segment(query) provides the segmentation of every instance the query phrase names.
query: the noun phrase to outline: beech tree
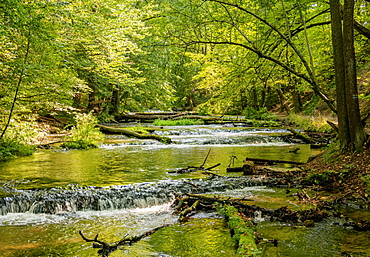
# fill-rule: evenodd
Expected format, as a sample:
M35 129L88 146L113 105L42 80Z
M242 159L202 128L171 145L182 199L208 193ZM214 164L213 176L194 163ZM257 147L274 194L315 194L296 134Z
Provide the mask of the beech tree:
M330 0L332 34L333 54L335 73L335 78L337 102L339 134L340 146L342 150L362 150L366 139L366 135L360 113L358 97L356 65L354 46L354 0L345 0L343 8L341 6L339 0ZM341 14L341 9L343 12L343 20Z

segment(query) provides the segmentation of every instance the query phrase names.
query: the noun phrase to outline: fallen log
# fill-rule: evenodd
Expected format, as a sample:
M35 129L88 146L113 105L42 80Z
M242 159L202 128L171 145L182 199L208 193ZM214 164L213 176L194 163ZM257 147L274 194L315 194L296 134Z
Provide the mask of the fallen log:
M220 197L210 196L195 194L185 194L185 196L179 195L174 202L174 206L176 206L176 211L179 213L184 209L191 205L198 200L202 201L197 205L197 210L209 210L215 208L219 205L231 205L238 209L238 211L243 213L249 217L255 217L255 212L257 211L261 213L262 217L269 217L270 220L273 220L285 222L301 223L307 220L312 220L316 222L321 220L331 215L330 214L318 208L314 208L307 210L296 211L288 209L288 207L282 207L278 209L263 208L258 206L244 203L250 201L254 201L255 200L244 198L240 199L232 198L224 198Z
M121 114L115 117L115 120L119 122L122 121L129 121L131 120L145 122L152 122L157 119L166 120L192 119L202 120L206 123L232 123L236 122L241 123L251 124L250 120L244 119L223 117L211 116L205 116L197 115L196 113L192 112L169 113L145 113L125 114Z
M302 140L306 143L311 144L315 144L316 142L316 141L307 135L303 133L297 131L292 128L285 128L288 130L293 133L293 135L297 138L301 139Z
M243 167L229 167L225 170L228 172L243 172Z
M99 128L103 133L120 134L141 139L153 139L161 142L167 144L171 143L171 139L169 137L165 137L157 135L149 134L141 134L127 129L102 125L98 124L100 125L97 125Z
M260 252L257 246L257 240L256 229L252 220L247 218L234 207L230 205L225 205L219 210L226 218L227 223L229 227L232 238L236 245L237 249L236 256L257 256Z
M158 119L164 119L162 120L172 119L181 116L185 116L189 114L188 112L183 112L179 113L144 113L126 114L122 114L114 118L118 121L122 121L122 120L126 121L131 120L150 121L152 121Z
M252 158L246 157L245 161L252 161L259 164L264 164L273 165L277 163L283 163L288 164L299 165L306 164L303 162L290 161L284 160L278 160L268 159L256 158Z
M254 222L257 218L267 219L272 221L291 222L305 227L314 226L316 222L322 221L322 220L332 215L318 208L314 208L307 210L294 211L285 206L277 209L264 208L254 205L249 205L244 202L249 201L254 201L249 199L240 199L226 198L196 194L187 194L183 195L179 194L176 198L174 204L176 213L181 214L181 222L186 221L185 217L198 210L207 211L216 209L219 212L224 215L229 226L231 234L237 245L237 256L258 256L258 242L263 241L271 242L275 247L278 243L276 239L269 240L258 238L255 232ZM367 229L368 223L361 226Z

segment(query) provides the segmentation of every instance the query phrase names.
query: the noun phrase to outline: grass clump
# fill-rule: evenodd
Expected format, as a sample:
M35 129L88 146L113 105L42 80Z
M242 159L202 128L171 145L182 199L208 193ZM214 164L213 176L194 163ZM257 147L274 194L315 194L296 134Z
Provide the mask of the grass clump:
M190 125L201 125L205 123L201 120L189 119L169 120L164 120L158 119L153 122L153 125L158 126L173 126Z
M286 117L286 121L292 123L301 128L305 131L314 132L318 132L329 133L333 132L333 130L331 126L327 123L327 119L324 117L319 115L315 117L311 116L304 116L296 114L290 114Z
M66 137L67 142L63 143L62 146L67 149L83 149L96 148L99 142L103 141L104 137L103 133L97 128L95 126L98 122L97 118L90 113L88 114L76 114L75 119L76 124L71 131L71 135Z
M6 137L5 137L0 140L0 161L5 161L13 157L19 157L31 155L35 150L36 146L31 145L22 143L14 139Z
M34 117L30 116L22 116L16 115L12 119L4 135L0 140L0 161L5 161L11 158L16 157L21 157L31 155L36 149L35 145L38 141L43 135L40 131L38 127L36 122L34 121Z

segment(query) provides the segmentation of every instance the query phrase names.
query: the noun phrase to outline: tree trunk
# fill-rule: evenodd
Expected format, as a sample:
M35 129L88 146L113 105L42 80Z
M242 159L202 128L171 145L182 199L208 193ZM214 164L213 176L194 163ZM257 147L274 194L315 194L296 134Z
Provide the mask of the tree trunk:
M338 120L339 134L340 148L343 149L347 148L350 143L350 135L349 131L346 100L345 85L345 73L343 63L344 65L343 44L343 38L341 20L340 9L340 5L339 0L330 0L331 25L332 35L333 54L335 74L336 94L337 110Z
M119 89L114 89L112 93L112 99L111 104L112 102L112 114L115 116L119 114L120 112L120 93Z
M89 85L90 89L91 89L88 95L88 108L87 106L88 112L89 112L94 110L96 105L95 100L95 86L93 85Z
M285 102L284 94L279 84L276 89L278 95L281 103L281 108L282 112L284 109L288 115L290 113L290 109L289 108Z
M300 94L298 90L297 89L297 85L295 80L293 78L293 84L292 95L292 99L294 108L294 112L296 113L300 113L302 110L302 105L300 97Z
M359 105L357 95L356 69L354 47L353 19L354 5L353 0L345 0L343 22L343 26L342 24L340 12L340 4L339 0L330 0L330 6L332 33L333 55L334 61L337 104L338 123L340 147L342 151L348 150L352 151L357 150L361 150L366 140L366 135L360 117Z
M258 99L257 90L255 86L253 88L252 86L251 94L253 107L255 110L259 110Z
M366 140L366 136L363 125L361 119L358 98L357 80L356 65L354 43L354 0L344 0L343 17L343 33L345 77L347 101L347 109L349 125L349 129L351 138L350 150L361 150Z

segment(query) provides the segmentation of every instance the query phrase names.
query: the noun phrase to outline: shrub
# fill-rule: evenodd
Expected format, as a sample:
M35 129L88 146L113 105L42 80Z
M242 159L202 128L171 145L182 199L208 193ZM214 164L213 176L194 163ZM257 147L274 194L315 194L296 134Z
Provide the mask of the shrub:
M267 108L264 108L257 110L251 107L247 107L244 111L245 118L250 119L255 119L269 121L278 121L279 119L276 115L268 112Z
M104 139L103 133L98 129L95 126L98 122L96 118L90 113L88 114L76 114L75 119L76 124L71 131L71 135L66 137L67 142L63 143L62 147L69 149L84 149L95 148L99 145L97 144Z

